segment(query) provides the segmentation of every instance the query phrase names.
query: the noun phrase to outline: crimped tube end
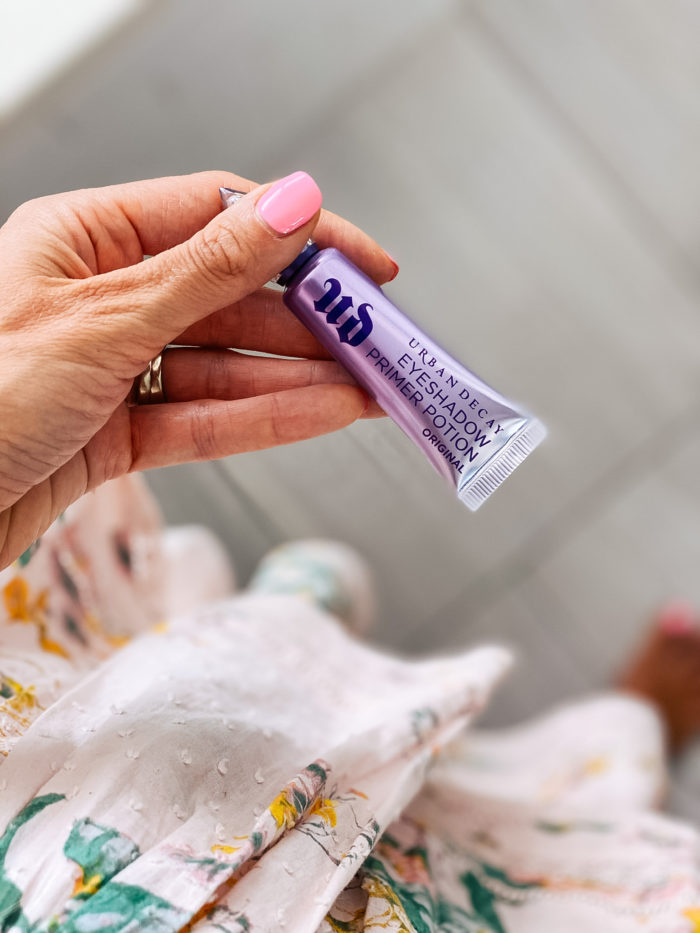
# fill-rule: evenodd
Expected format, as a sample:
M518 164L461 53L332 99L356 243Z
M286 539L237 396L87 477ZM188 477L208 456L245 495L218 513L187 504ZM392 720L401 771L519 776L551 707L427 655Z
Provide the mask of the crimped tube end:
M476 511L541 442L545 438L547 431L543 424L535 419L531 419L504 447L500 452L493 457L475 477L458 489L458 497L471 511Z

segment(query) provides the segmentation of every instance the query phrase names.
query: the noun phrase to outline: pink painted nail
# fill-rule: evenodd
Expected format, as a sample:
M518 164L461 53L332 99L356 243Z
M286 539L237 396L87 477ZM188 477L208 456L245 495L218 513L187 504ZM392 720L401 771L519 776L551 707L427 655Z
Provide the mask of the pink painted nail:
M286 235L292 232L310 220L321 207L322 195L318 186L311 176L301 170L283 178L273 184L257 202L257 212L264 222L276 233Z
M692 605L688 602L680 600L669 603L661 612L659 622L659 626L664 633L670 635L685 635L689 634L695 630L695 611Z
M393 281L399 273L399 265L398 263L389 252L385 250L385 254L392 264L393 266L393 274L389 281Z

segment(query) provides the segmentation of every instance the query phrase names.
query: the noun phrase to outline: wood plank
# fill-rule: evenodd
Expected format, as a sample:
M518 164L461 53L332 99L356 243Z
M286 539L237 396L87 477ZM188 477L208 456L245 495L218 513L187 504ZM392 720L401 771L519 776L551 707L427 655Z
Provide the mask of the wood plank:
M255 566L262 556L282 539L282 533L267 516L261 515L259 508L248 501L244 494L232 486L232 479L221 472L218 464L187 464L181 466L149 471L146 476L149 485L159 501L168 525L201 524L215 532L227 548L234 565L239 586L244 586Z
M542 611L543 624L560 635L556 613L547 608L546 590L554 594L570 619L566 634L570 652L576 655L595 683L603 687L643 636L656 609L670 599L685 599L700 607L700 439L696 430L700 420L695 420L690 431L669 441L668 458L657 470L629 485L627 492L617 497L599 517L574 533L558 552L543 562L535 577L542 585L544 605Z
M665 803L665 808L671 813L696 825L700 825L700 742L695 741L679 760L675 762L671 775L668 799Z
M140 22L105 44L0 131L0 218L4 219L18 203L41 194L127 180L215 168L229 169L261 180L299 168L287 158L287 142L304 134L309 121L335 107L342 118L345 95L369 74L388 66L435 21L439 21L452 7L451 0L416 0L402 7L399 17L391 0L355 0L351 15L345 5L302 0L295 3L232 3L227 0L171 0L155 5Z
M37 0L24 0L23 4L3 4L0 14L2 18L2 29L0 33L0 125L12 113L18 111L32 95L48 84L63 70L128 18L142 11L147 0L103 0L98 4L85 0L76 0L60 9Z
M462 537L471 518L416 451L415 472L397 468L400 458L388 438L399 430L391 424L364 423L343 432L300 444L231 458L223 463L250 498L259 503L281 528L285 537L328 537L340 539L356 547L369 562L375 573L380 611L374 635L378 641L401 645L412 627L420 624L434 608L436 599L454 596L464 577L454 573L455 528ZM407 493L407 482L413 483L414 494Z
M287 533L308 527L333 529L369 549L386 593L384 610L394 617L394 643L405 645L423 625L438 639L434 623L451 601L480 611L495 598L480 591L485 573L494 587L505 589L541 556L531 545L543 535L554 549L574 531L566 522L589 509L595 511L608 485L608 473L624 467L631 479L651 468L633 454L674 417L681 418L697 389L700 325L694 301L621 214L565 132L530 97L478 33L444 29L358 107L323 125L297 152L299 162L322 172L327 204L366 226L397 254L403 270L389 290L429 330L503 392L526 400L550 427L550 439L474 517L443 501L442 492L420 464L420 455L383 425L357 427L357 448L344 439L263 455L269 472L264 484L252 465L244 477L235 461L230 465L253 499L272 485L291 487ZM317 468L342 452L335 464L352 474L354 509L335 499L335 487ZM368 459L371 451L381 451L389 476Z
M700 5L687 0L641 3L630 0L529 0L492 0L472 5L472 25L482 24L520 72L521 79L530 85L560 122L581 134L584 151L610 183L611 195L619 198L636 226L645 227L651 243L683 274L696 275L698 248L700 244L700 182L697 169L700 159L700 56L697 49L700 32Z
M586 675L552 632L542 626L531 592L531 586L527 582L509 591L495 604L477 618L471 617L466 606L459 629L452 626L451 649L486 644L503 644L513 652L515 664L496 691L479 724L488 727L497 727L513 725L551 709L555 705L585 695L589 688ZM418 647L426 649L428 640L424 635ZM441 621L437 618L434 623L439 626Z

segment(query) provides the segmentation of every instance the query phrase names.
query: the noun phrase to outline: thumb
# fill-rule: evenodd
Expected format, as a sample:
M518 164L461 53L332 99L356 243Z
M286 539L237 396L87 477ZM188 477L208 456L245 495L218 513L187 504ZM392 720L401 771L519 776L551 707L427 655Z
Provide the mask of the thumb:
M315 181L306 172L297 172L271 184L256 188L231 207L224 210L188 240L137 265L109 273L108 277L123 278L121 296L128 295L128 309L122 305L120 317L132 339L139 333L145 344L153 340L152 351L156 352L190 325L226 305L233 304L262 286L293 261L303 248L317 221L323 196Z

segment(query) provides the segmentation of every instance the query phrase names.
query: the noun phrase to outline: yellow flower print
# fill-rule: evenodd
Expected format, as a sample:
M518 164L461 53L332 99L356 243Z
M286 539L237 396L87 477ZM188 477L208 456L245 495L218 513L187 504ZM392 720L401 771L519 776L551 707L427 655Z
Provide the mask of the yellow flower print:
M9 732L4 729L0 729L0 738L7 739L9 734L20 734L30 726L31 718L24 715L28 710L41 709L36 699L34 685L25 687L5 675L0 674L0 712L5 714L12 722L14 726L8 726ZM0 755L7 756L9 750L5 747L0 747Z
M336 812L336 805L334 801L329 798L325 798L319 797L314 803L309 812L309 816L319 816L332 827L336 826L337 819Z
M289 800L287 791L282 791L273 801L269 807L269 811L274 819L278 828L286 827L291 828L295 826L299 818L299 813L293 802Z
M233 838L234 842L240 842L242 845L235 845L220 843L215 844L210 847L210 851L214 854L220 852L229 855L233 854L241 849L246 841L250 839L250 835L244 835L242 836L234 836Z
M593 775L605 773L610 767L610 760L604 756L599 756L587 760L584 764L582 769L583 775Z
M413 928L397 895L390 885L375 877L368 877L363 880L363 887L367 892L371 901L375 899L377 907L384 903L385 908L382 912L372 916L369 909L366 914L364 928L367 932L372 929L391 929L401 933L409 933Z
M71 897L76 898L82 896L95 894L99 889L103 880L102 876L98 874L93 875L85 879L82 870L80 876L76 881Z
M319 801L318 797L325 783L329 767L325 762L320 760L311 763L277 795L267 809L267 813L273 818L277 832L295 827L304 813L320 813L322 819L335 825L335 814L333 806L329 800L322 799ZM328 809L328 804L333 810L332 814Z
M5 607L11 622L20 622L24 624L33 624L37 627L39 642L43 650L68 658L68 654L62 646L48 637L47 632L46 611L48 603L48 593L46 589L40 591L37 596L33 598L28 584L22 577L18 576L11 580L4 588L3 593Z
M364 918L365 912L364 908L358 908L352 915L350 919L346 921L336 920L330 913L325 916L325 923L333 933L345 933L349 930L356 930L365 929L364 922Z
M612 760L605 756L595 756L581 761L573 768L551 774L544 782L541 788L540 795L541 799L550 802L559 798L570 789L579 785L589 779L594 779L608 772L612 766Z
M700 933L700 908L689 908L683 911L683 916L690 920L694 925L691 933Z
M26 688L11 678L5 675L0 675L0 704L8 712L12 711L16 714L20 714L26 710L31 709L38 705L35 696L35 688L32 684Z
M119 648L127 644L130 640L129 636L123 635L112 635L104 629L99 620L94 614L89 611L85 611L84 621L87 628L91 633L105 640L112 647Z
M48 590L42 590L32 605L30 601L28 584L22 577L16 576L5 587L3 591L5 606L11 621L31 622L35 616L45 613L47 604Z

